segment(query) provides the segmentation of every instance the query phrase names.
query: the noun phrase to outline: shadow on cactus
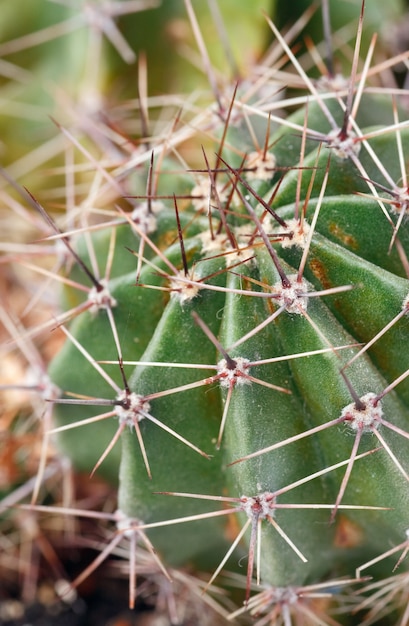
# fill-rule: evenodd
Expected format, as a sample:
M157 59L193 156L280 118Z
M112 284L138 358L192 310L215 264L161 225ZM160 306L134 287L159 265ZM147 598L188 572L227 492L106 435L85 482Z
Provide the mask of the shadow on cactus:
M111 540L91 565L73 583L74 588L125 541L124 557L129 557L130 606L138 593L135 577L153 570L163 588L184 583L213 601L214 583L242 589L242 608L220 607L220 615L234 623L245 616L256 625L374 623L407 624L407 555L409 464L409 356L404 344L408 331L409 232L407 228L409 132L403 98L395 88L367 87L367 82L386 68L373 64L375 38L362 62L360 52L364 10L362 5L349 80L341 85L327 58L325 81L309 79L290 44L267 17L275 43L251 80L217 88L214 104L189 122L190 137L172 145L171 136L140 147L137 176L132 162L104 175L111 186L129 178L128 190L105 219L78 222L67 233L48 219L56 239L66 246L73 265L61 279L66 310L55 321L67 338L49 367L49 376L61 395L52 398L55 423L47 432L79 470L102 475L118 488L118 511L99 515L117 527ZM192 568L208 573L200 583L187 577ZM285 94L286 86L303 88L297 97ZM74 509L66 513L85 517L99 514ZM186 157L192 144L196 145L193 165ZM215 71L208 65L211 85L217 83ZM178 613L169 609L172 624L179 623ZM401 549L403 553L394 571L393 557ZM309 48L314 59L320 48Z

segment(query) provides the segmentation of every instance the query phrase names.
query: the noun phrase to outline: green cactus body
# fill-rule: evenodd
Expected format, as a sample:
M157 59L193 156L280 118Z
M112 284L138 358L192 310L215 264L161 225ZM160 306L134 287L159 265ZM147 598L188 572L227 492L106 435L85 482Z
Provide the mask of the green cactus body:
M396 249L388 253L392 229L376 200L355 196L355 190L366 186L352 161L332 154L327 171L328 150L317 159L315 151L304 158L301 189L304 194L314 168L316 180L306 212L304 231L298 245L292 245L284 231L294 217L299 171L289 170L272 205L282 221L278 223L253 199L232 203L227 217L212 209L212 238L207 221L189 203L181 214L186 225L182 244L162 245L170 226L146 239L147 257L137 286L132 273L113 279L108 287L117 304L112 310L125 359L142 361L128 377L128 401L133 393L150 401L144 410L212 458L208 459L138 413L146 460L132 425L123 432L119 492L119 509L129 517L150 525L178 518L181 522L150 530L152 541L168 563L177 564L193 561L216 564L222 557L233 515L244 525L258 505L261 509L253 519L262 521L261 573L263 582L278 586L299 585L350 572L391 543L398 543L408 525L407 501L408 441L408 382L404 381L372 406L371 401L408 368L408 356L402 345L408 324L405 314L377 342L354 360L354 355L402 311L408 287ZM98 371L85 375L85 359L69 341L50 369L54 381L63 390L85 393L84 385L76 387L76 376L85 381L88 395L106 397ZM88 313L73 324L72 331L94 359L116 360L115 346L101 345L100 337L108 334L106 312ZM248 499L250 509L239 500L234 511L206 520L206 515L220 506L203 499L170 495L174 493ZM394 135L371 142L379 160L389 159L397 144ZM268 198L274 189L270 182L253 182L244 167L239 177ZM229 361L223 370L220 350L194 319L194 311L226 350ZM310 222L316 223L300 281L297 277ZM116 481L117 455L111 452L100 468ZM81 452L80 466L92 468L106 443L96 452ZM361 158L370 179L377 180L377 169L370 156ZM57 408L62 424L73 420L73 406ZM79 429L61 433L64 450L69 448ZM208 365L207 371L172 367L172 363ZM405 223L398 230L402 249L409 249ZM224 175L227 190L237 183L233 170ZM337 499L347 466L351 471L343 496ZM115 419L103 425L111 437L119 424ZM280 136L278 154L284 153L289 133ZM179 280L170 267L183 268L182 261L188 266ZM357 417L340 418L348 404ZM388 170L393 178L399 179L399 169L392 164ZM148 286L169 287L172 293L150 290ZM205 514L205 518L183 523L183 518ZM331 510L337 501L335 523L329 524ZM116 370L115 381L121 380L118 366L110 365L109 372ZM222 413L225 420L222 436L218 434ZM74 379L67 373L66 362L71 362ZM151 255L157 244L162 250L159 257ZM95 444L94 426L89 426L89 436ZM367 422L358 422L370 406ZM184 388L203 379L203 385ZM353 459L378 447L372 454ZM240 242L229 252L232 240ZM323 190L325 171L329 181ZM391 453L382 448L385 439ZM401 430L392 430L383 420ZM312 105L307 114L316 115ZM137 234L132 249L137 251ZM336 177L342 170L342 184ZM219 435L220 449L214 448Z

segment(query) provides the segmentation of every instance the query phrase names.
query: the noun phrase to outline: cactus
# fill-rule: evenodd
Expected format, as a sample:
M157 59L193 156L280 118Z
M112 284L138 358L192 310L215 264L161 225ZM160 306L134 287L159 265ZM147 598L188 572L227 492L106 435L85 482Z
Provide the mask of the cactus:
M102 192L109 197L109 209L86 212L67 226L47 213L44 203L5 174L15 193L44 218L52 242L62 246L59 273L64 310L27 332L3 313L3 323L19 345L58 327L65 341L48 366L48 379L36 384L48 408L39 470L31 503L21 508L68 513L86 519L106 520L116 528L98 557L61 592L63 599L123 545L129 562L129 604L135 607L137 573L154 582L168 602L170 623L207 623L201 601L231 623L280 624L409 624L407 593L409 446L409 357L405 349L408 319L409 235L406 218L409 201L406 168L409 140L404 98L395 87L365 87L371 76L377 77L395 62L373 64L374 38L362 62L360 45L364 19L363 2L348 81L332 73L332 61L321 79L310 78L288 42L267 15L265 19L274 41L264 61L244 80L220 85L205 53L214 100L183 124L183 114L155 138L143 137L138 147L112 166L95 156L67 128L57 126L96 172L88 205ZM117 491L117 507L107 512L36 504L46 485L47 449L52 440L78 471L104 477ZM201 49L203 42L191 2L185 2ZM219 589L223 583L237 604L233 609ZM186 622L173 604L183 605ZM304 28L304 14L295 30ZM320 53L309 46L313 59Z

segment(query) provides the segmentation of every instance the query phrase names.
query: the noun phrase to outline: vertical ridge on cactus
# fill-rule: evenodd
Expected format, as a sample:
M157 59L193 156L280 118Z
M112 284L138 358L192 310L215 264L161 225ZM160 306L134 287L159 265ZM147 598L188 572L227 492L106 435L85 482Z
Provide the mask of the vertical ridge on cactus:
M202 6L189 0L184 3L211 94L175 98L147 94L149 59L139 53L138 101L115 99L121 88L110 82L111 94L97 84L109 67L133 66L137 56L121 15L152 9L155 3L129 2L84 5L73 22L58 22L0 47L6 55L64 35L77 41L76 28L86 21L95 31L88 41L77 39L88 60L95 54L95 77L82 94L83 77L92 75L91 64L80 74L77 98L98 97L84 118L66 116L74 91L52 80L64 113L55 123L55 147L48 140L38 166L49 162L53 178L64 177L64 184L27 187L22 175L33 177L37 169L12 156L0 190L6 209L27 225L29 244L1 243L2 265L23 292L16 314L6 300L0 309L0 320L10 340L1 351L8 358L19 351L30 365L41 363L43 380L2 385L2 391L29 390L38 394L41 443L36 479L3 506L17 505L6 514L58 515L105 527L105 545L89 540L96 557L69 581L64 571L59 593L63 601L107 561L129 576L129 607L135 610L145 585L155 584L172 624L207 623L207 609L219 623L252 623L258 626L317 624L408 624L409 356L404 344L408 334L409 251L407 162L409 150L406 91L390 83L393 66L408 60L409 52L387 61L378 58L376 36L365 29L365 1L356 3L355 44L349 51L349 79L341 80L330 35L329 0L322 0L324 44L296 39L313 15L309 7L287 32L275 25L274 15L264 15L265 28L274 42L246 76L240 76L228 42L236 30L228 7L223 27L216 2L209 3L233 79L224 79L208 44ZM98 500L48 502L49 460L62 456L93 483L102 476L116 495L97 511ZM178 11L169 17L162 6L168 35L187 43ZM47 369L39 355L54 335L59 339ZM99 46L105 34L122 61ZM334 32L345 25L338 15Z

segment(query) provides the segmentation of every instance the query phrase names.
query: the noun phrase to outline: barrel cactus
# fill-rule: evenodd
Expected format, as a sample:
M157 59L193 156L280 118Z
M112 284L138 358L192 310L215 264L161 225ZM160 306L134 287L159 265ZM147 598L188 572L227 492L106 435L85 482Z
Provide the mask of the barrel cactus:
M409 417L409 357L406 347L409 307L408 272L409 234L406 215L409 203L406 169L409 141L404 101L395 88L365 88L369 75L383 72L372 62L374 39L362 63L359 56L363 14L358 8L356 44L348 80L329 71L312 79L269 17L265 18L274 38L267 80L257 74L232 86L213 84L215 100L180 130L180 118L168 134L146 142L123 164L109 171L96 164L109 194L120 194L106 216L86 217L67 231L45 217L67 256L61 299L66 309L55 320L67 339L49 366L55 421L46 433L79 470L103 476L118 488L118 509L105 515L117 528L102 554L72 583L75 588L123 539L129 548L130 604L135 605L136 573L155 575L161 589L186 584L192 568L209 574L193 585L212 598L216 584L243 590L232 594L240 608L219 610L231 623L290 624L409 623L407 600L409 585L404 558L408 550ZM25 199L45 215L34 195ZM179 614L170 612L171 623L182 623ZM287 61L294 70L282 76ZM207 623L200 612L197 623ZM97 513L73 511L91 517Z

